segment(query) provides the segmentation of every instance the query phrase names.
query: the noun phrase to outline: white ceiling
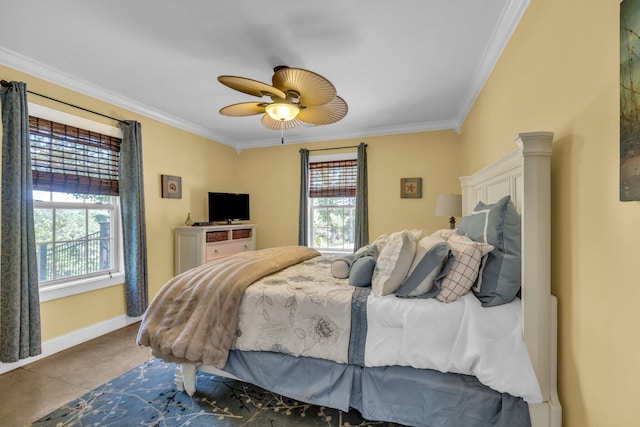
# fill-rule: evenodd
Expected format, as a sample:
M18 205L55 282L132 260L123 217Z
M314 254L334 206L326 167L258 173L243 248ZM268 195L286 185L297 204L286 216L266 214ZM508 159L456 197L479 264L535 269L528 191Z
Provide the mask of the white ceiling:
M309 69L329 79L349 106L348 115L337 123L324 126L302 126L284 131L285 142L310 142L441 129L459 129L530 0L325 0L321 1L263 0L189 0L180 2L168 0L2 0L0 11L0 63L187 130L239 149L280 144L280 132L263 128L259 116L233 117L219 115L219 109L229 104L259 100L218 83L216 76L226 74L250 78L270 84L274 66L281 65Z

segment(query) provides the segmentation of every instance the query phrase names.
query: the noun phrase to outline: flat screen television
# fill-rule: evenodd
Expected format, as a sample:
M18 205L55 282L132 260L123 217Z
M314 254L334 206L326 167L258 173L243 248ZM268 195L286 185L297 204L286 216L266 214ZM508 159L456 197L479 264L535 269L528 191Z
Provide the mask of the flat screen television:
M209 221L210 223L223 221L230 225L232 221L241 221L250 219L250 215L249 194L235 193L208 192L208 204Z

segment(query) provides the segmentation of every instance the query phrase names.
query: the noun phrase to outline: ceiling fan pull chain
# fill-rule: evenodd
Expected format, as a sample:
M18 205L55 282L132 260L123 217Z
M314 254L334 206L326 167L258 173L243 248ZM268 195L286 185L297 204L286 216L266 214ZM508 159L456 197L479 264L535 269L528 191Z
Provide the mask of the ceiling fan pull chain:
M284 144L284 135L283 137L284 132L284 128L281 128L281 144Z

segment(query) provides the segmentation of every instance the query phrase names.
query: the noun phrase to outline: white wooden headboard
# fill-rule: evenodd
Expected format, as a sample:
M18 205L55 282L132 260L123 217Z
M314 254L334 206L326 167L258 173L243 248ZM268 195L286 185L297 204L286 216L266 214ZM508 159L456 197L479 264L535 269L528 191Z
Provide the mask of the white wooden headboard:
M492 203L509 194L522 218L522 303L523 307L522 326L524 337L541 389L544 403L530 406L532 426L561 426L561 407L557 394L557 387L556 300L551 294L550 277L550 166L553 132L530 132L519 134L513 139L519 147L507 155L470 176L460 178L462 186L462 205L463 215L471 212L479 201Z
M468 215L480 201L489 204L494 203L506 195L510 195L519 213L522 213L522 201L520 196L522 193L522 153L520 149L515 149L504 157L482 169L471 176L460 178L462 184L463 194L462 205L463 215Z

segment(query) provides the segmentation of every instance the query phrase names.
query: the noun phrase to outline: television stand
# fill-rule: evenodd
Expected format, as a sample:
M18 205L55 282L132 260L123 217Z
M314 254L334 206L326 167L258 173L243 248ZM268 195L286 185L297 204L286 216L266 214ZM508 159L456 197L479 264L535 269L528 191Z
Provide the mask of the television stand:
M195 227L189 226L179 226L174 228L174 271L175 275L213 260L245 251L256 249L256 224L227 224Z

